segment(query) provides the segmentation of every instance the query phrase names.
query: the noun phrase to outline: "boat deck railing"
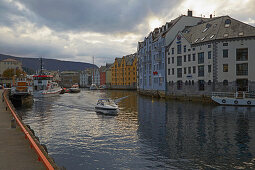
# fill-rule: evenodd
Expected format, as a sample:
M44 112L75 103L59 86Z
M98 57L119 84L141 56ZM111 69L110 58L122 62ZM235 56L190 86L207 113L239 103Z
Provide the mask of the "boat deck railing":
M218 97L226 97L239 99L250 98L254 98L255 100L255 93L253 92L213 92L212 91L211 96Z

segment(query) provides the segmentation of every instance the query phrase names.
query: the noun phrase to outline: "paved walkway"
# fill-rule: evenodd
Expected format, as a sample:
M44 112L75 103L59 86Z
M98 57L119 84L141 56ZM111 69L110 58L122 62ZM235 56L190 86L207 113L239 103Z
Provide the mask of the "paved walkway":
M5 108L6 104L2 102L2 95L3 91L1 88L0 93L0 170L28 170L45 169L43 163L37 160L37 156L34 150L30 148L29 141L26 139L24 134L17 125L16 128L11 128L11 119L12 117L10 112L5 110Z

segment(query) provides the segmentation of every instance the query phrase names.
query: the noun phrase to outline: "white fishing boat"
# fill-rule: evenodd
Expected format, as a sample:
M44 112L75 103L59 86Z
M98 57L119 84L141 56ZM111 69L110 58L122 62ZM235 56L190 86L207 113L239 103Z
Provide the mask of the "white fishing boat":
M113 101L109 99L99 99L95 107L95 111L98 113L108 114L113 115L117 115L118 111L118 105Z
M79 93L81 91L78 84L76 84L72 85L72 86L69 90L70 93Z
M211 96L211 99L215 102L221 105L228 105L245 106L255 106L255 93L243 92L237 92L233 93L225 92L213 92Z
M17 77L13 77L13 84L11 88L11 96L27 96L31 95L33 90L32 86L32 82L27 79L26 76L21 75L21 77L15 78Z
M53 76L51 75L34 75L33 78L33 96L36 97L48 97L57 96L61 93L62 89L63 88L59 87L58 83L54 82L53 80Z

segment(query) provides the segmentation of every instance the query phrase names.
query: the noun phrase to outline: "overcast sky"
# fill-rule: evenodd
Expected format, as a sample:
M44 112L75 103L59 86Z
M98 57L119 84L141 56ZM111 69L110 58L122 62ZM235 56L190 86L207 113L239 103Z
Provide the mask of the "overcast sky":
M215 14L215 16L228 15L243 22L255 26L255 0L162 0L158 1L154 0L0 0L0 53L18 56L29 57L41 57L58 59L72 61L92 62L92 56L95 56L95 63L99 66L109 62L113 62L115 57L121 57L136 52L138 41L142 41L154 28L160 26L182 14L186 14L188 9L193 10L193 15L209 17L210 14Z

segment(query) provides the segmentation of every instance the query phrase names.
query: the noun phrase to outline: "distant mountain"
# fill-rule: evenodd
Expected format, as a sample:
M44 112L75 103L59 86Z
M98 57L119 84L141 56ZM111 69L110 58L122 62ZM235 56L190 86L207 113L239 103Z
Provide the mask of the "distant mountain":
M97 66L89 63L77 62L67 61L63 61L55 59L49 59L43 58L43 68L47 70L53 70L58 71L56 70L63 71L81 71L87 68L93 68L93 66L97 68ZM27 69L31 69L35 71L40 69L40 58L32 58L18 57L7 55L0 54L0 61L5 59L10 58L21 61L22 63L22 67L26 68Z

